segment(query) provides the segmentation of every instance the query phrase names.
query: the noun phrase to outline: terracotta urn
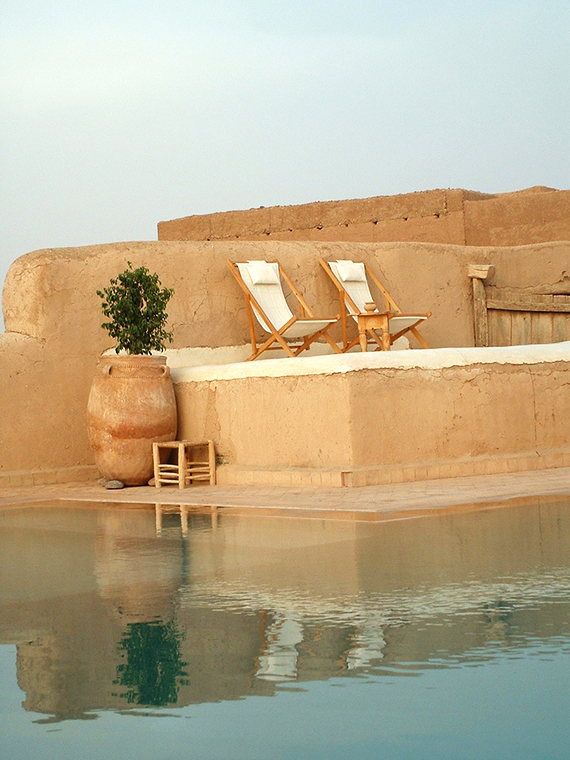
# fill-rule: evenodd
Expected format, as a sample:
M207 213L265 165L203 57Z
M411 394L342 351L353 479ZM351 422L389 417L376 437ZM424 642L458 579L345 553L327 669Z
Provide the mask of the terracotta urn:
M126 485L144 485L153 477L152 441L174 441L177 429L177 413L175 396L170 372L164 357L140 355L113 356L100 357L88 400L87 419L89 441L95 458L95 462L102 476L108 480L120 480Z

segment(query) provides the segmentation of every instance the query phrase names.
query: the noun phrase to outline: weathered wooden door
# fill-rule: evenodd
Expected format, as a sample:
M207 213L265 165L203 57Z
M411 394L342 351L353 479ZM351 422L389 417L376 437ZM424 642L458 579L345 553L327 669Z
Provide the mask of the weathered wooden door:
M501 289L487 287L486 292L486 300L489 340L489 346L502 346L550 343L570 340L570 295L549 295L524 293L519 290Z
M502 346L540 344L564 341L570 341L570 295L537 294L518 289L500 288L486 286L485 282L492 272L492 265L470 265L469 272L473 287L474 331L476 346Z

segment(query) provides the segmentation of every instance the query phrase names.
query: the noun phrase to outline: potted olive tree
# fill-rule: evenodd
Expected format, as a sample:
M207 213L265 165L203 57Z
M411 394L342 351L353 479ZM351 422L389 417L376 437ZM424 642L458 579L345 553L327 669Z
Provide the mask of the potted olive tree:
M106 321L101 325L116 342L115 353L121 355L105 355L100 358L88 402L88 433L96 464L105 481L118 481L126 485L144 485L153 475L152 442L175 439L177 425L175 396L169 370L165 357L153 355L152 351L162 351L172 339L172 333L165 330L168 317L166 307L174 291L162 286L157 274L141 266L134 269L130 261L127 269L110 281L109 286L96 292L102 300L102 310Z
M97 295L102 299L102 309L104 316L109 320L101 325L117 343L115 350L117 354L122 351L132 355L148 355L155 351L162 351L172 339L172 333L165 330L168 317L166 307L174 291L161 285L157 273L150 273L146 267L133 268L129 261L128 268L111 281L108 287L97 291Z

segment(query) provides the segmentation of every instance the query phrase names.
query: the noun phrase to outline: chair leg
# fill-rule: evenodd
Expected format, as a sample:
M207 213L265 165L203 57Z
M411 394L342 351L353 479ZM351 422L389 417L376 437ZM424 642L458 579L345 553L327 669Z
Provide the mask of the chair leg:
M257 348L257 349L246 361L250 361L255 359L273 343L277 341L289 357L294 357L295 355L282 337L277 333L271 336L267 341Z
M392 342L396 341L400 337L404 336L407 332L411 332L418 341L423 348L429 348L429 346L415 327L424 320L420 320L410 327L404 329L397 333L392 336Z
M426 349L430 347L427 343L416 328L415 326L410 329L410 331L418 341L422 347Z
M343 353L342 349L340 349L336 342L328 335L328 332L326 332L322 335L325 339L333 349L335 353L339 353L337 354Z
M312 343L320 337L323 336L329 343L334 349L336 353L342 353L338 346L334 342L327 333L329 328L328 326L310 336L306 337L300 347L297 348L294 355L297 356L303 351L307 349Z

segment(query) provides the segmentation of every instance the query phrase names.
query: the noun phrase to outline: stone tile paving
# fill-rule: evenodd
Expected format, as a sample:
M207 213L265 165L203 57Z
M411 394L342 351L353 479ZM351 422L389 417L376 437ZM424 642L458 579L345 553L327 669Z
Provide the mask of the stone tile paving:
M570 496L570 468L558 468L548 470L423 481L357 488L258 488L250 486L196 486L181 490L173 486L158 489L153 487L134 487L110 492L94 482L1 489L0 494L0 507L43 502L107 503L133 507L141 505L184 505L194 508L236 508L241 511L306 516L350 517L354 519L391 519L465 509L499 506L506 500L532 499L564 495Z

